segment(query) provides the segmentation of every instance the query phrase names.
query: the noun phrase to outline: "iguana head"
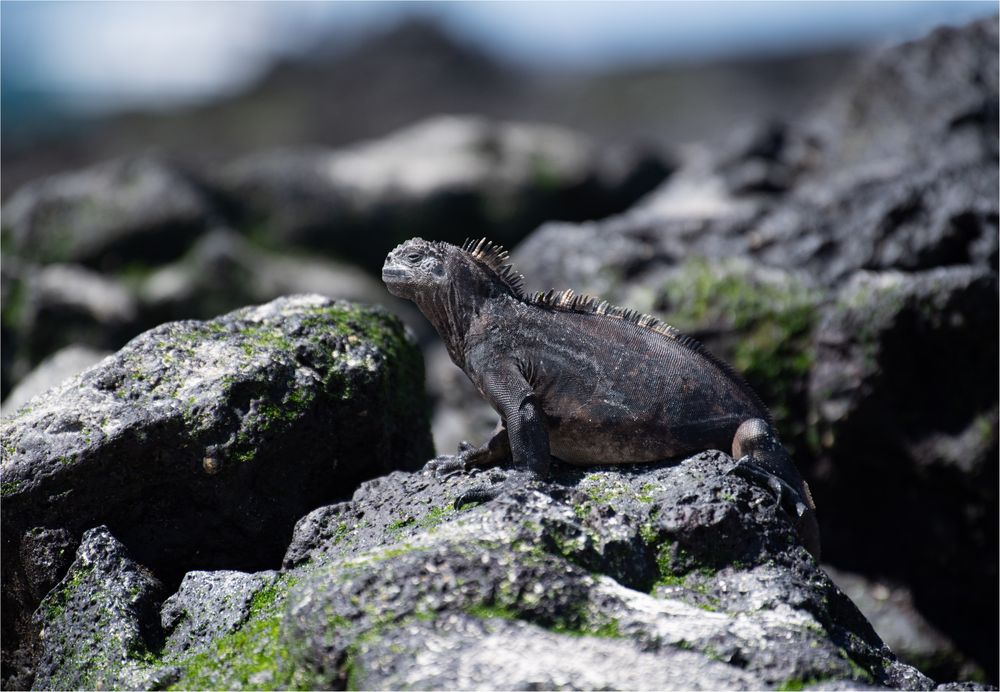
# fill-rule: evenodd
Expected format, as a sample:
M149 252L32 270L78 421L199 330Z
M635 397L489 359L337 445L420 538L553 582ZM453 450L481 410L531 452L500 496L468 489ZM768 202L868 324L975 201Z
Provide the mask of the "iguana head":
M383 266L382 277L390 293L413 301L439 332L453 360L461 366L464 361L464 344L471 322L496 299L522 298L521 278L507 263L508 255L501 247L484 240L466 242L461 248L444 242L432 242L415 238L403 243L389 253Z
M460 248L444 242L430 242L417 237L403 243L389 253L383 266L382 279L392 294L418 302L422 299L429 299L436 295L443 296L449 292L466 296L472 299L508 293L520 298L522 278L507 264L508 254L502 247L486 240L468 241Z
M391 294L404 298L414 300L422 296L430 296L441 291L447 284L449 276L447 271L448 249L458 250L452 246L427 241L420 238L413 238L396 247L386 258L382 271L382 278Z

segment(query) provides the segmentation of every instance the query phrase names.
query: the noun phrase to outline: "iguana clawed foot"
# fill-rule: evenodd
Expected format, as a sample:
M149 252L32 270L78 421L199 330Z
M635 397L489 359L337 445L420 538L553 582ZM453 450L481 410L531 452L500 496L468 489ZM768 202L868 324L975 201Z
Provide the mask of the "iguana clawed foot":
M464 455L460 453L455 455L440 455L429 461L423 466L423 471L432 473L435 478L442 479L458 474L468 472L469 466Z
M488 477L491 481L491 485L486 485L475 487L463 493L455 500L454 505L456 510L473 503L485 503L493 500L505 493L517 489L524 489L528 486L530 481L534 480L538 477L530 472L520 470L494 468L489 470Z
M503 447L498 449L491 439L492 442L479 448L467 441L460 442L456 454L452 455L440 455L426 463L423 470L433 473L436 478L442 479L458 474L467 473L474 474L480 469L501 462L505 453L509 453L509 449ZM497 428L502 430L502 425Z
M741 458L727 471L727 475L735 475L770 490L773 494L775 499L774 506L779 506L796 520L810 510L808 506L800 497L799 493L786 482L757 463L750 455Z
M727 471L727 475L736 475L771 491L775 497L774 507L781 507L792 520L803 544L816 560L820 560L820 538L815 516L815 510L808 495L808 487L804 485L805 497L786 482L760 465L752 456L747 455L742 457Z
M503 483L490 486L481 486L469 490L457 497L454 502L454 509L459 510L470 504L479 503L485 503L495 499L503 493L504 487Z

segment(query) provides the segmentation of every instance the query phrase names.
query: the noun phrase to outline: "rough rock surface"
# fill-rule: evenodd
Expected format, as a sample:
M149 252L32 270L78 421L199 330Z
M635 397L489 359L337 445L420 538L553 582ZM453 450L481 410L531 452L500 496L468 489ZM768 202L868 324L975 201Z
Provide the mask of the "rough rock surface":
M998 24L994 16L960 27L941 27L922 39L883 50L871 57L867 63L815 119L830 141L829 162L831 166L882 164L888 159L921 159L926 166L942 160L981 160L984 155L995 157L997 150L997 98L999 64L997 60Z
M151 261L169 259L182 253L187 243L203 230L211 213L210 201L197 182L173 164L155 157L139 157L111 161L82 171L57 175L26 185L12 195L3 208L4 252L41 262L79 262L108 269L139 256Z
M104 350L97 350L83 345L73 344L61 349L45 359L23 379L18 384L3 401L0 411L3 415L9 415L35 396L41 394L100 361L112 353Z
M654 314L700 338L744 373L775 412L780 432L812 486L819 508L825 557L837 566L906 585L922 615L997 679L997 620L981 613L997 611L997 360L998 308L997 21L994 17L959 29L944 29L879 54L853 79L832 93L829 102L799 123L770 123L740 135L720 154L693 149L663 187L627 213L597 222L545 224L513 250L513 260L532 290L573 288Z
M682 170L638 208L602 222L546 224L518 247L514 256L525 276L537 282L580 285L603 294L620 282L693 256L711 258L746 257L770 267L806 269L829 286L837 283L856 270L871 269L919 270L937 266L968 264L996 269L997 263L998 174L995 160L972 163L940 164L932 171L901 164L889 170L855 171L838 179L823 178L805 182L779 199L741 198L722 188L715 174L687 173ZM687 208L699 194L705 197L698 208Z
M215 640L236 631L249 617L254 601L254 596L273 584L278 576L277 572L269 571L250 574L236 571L217 571L213 572L193 571L186 574L177 592L164 602L161 612L161 623L165 638L163 653L172 654L203 650Z
M43 600L35 616L39 625L41 653L34 680L33 689L102 689L133 686L131 679L139 666L133 661L146 654L147 642L156 642L155 616L162 585L144 568L133 561L125 548L104 526L85 532L76 552L76 556L65 577Z
M234 163L223 172L218 186L248 206L250 219L284 242L335 250L360 260L365 267L378 268L389 250L407 237L425 235L458 242L467 237L485 234L502 241L515 241L536 224L550 218L594 219L624 209L663 180L669 170L659 158L620 151L602 155L583 137L562 128L512 123L494 123L478 117L443 116L418 123L382 139L341 150L265 152Z
M484 689L565 688L710 689L788 687L932 689L934 682L894 658L856 609L796 541L795 529L767 492L725 472L734 462L722 452L708 452L672 465L627 467L589 472L559 466L551 482L538 483L486 505L455 512L450 501L489 473L438 480L428 473L395 473L363 484L351 500L315 510L297 524L280 576L195 573L164 607L164 623L197 591L198 612L220 611L226 623L246 618L203 648L180 650L143 643L123 667L132 686L149 687L154 679L183 688L447 688ZM70 651L61 666L75 665Z
M38 602L35 575L36 527L77 538L88 528L105 523L138 562L154 570L165 583L176 584L189 569L259 569L278 564L293 523L311 508L351 492L359 480L423 462L432 451L423 400L423 372L420 357L398 320L384 312L309 295L280 299L266 305L243 309L209 322L169 323L143 334L102 364L34 399L2 423L4 649L8 651L31 640L24 621Z

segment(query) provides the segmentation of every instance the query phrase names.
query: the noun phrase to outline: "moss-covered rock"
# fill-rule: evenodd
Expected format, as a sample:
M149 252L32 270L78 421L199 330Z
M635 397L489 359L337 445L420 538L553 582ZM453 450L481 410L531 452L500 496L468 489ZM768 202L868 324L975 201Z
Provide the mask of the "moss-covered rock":
M441 481L428 474L397 473L363 484L350 501L315 510L297 525L283 575L251 597L243 624L186 652L168 652L144 665L178 689L572 687L577 686L649 689L698 686L721 688L772 687L796 680L847 686L927 687L931 681L896 661L857 612L795 541L793 524L767 499L767 491L722 473L733 460L713 452L673 465L630 467L589 473L559 467L551 482L536 484L481 507L454 511L449 500L482 481L465 475ZM234 588L205 592L205 604L222 610L233 596L246 605L248 586L242 577Z
M86 532L74 560L65 577L42 601L34 617L39 630L41 652L34 683L36 689L100 689L134 686L128 683L143 663L149 660L148 643L154 641L157 616L156 600L163 588L154 577L131 559L126 550L104 526Z
M141 260L149 264L180 255L188 243L208 225L212 210L199 184L173 164L155 157L146 156L114 160L79 171L45 178L23 187L10 197L3 206L3 251L17 256L41 262L82 262L107 268Z
M293 523L310 509L350 492L361 479L420 463L432 454L424 397L422 359L398 320L383 311L312 296L297 296L238 311L212 321L168 323L144 334L98 366L33 400L2 422L2 459L5 620L22 623L19 633L5 628L5 649L13 649L33 636L25 620L38 602L23 581L33 568L21 561L23 537L35 526L65 529L78 538L86 528L105 523L141 564L151 567L168 583L177 583L188 569L260 569L279 564Z

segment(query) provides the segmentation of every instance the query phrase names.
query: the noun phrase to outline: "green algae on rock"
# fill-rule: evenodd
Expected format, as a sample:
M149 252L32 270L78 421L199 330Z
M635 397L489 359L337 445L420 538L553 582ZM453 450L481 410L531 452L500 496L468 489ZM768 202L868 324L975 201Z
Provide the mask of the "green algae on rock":
M141 335L104 362L31 401L0 424L3 433L4 614L20 622L17 641L4 641L5 651L21 646L33 635L28 620L38 601L21 583L39 567L20 561L22 538L35 526L66 529L77 539L88 528L105 523L139 563L153 569L165 582L176 584L191 569L262 569L279 564L293 523L312 508L350 493L359 481L399 468L412 468L433 454L424 400L422 358L399 321L384 311L308 295L282 298L264 305L242 309L211 321L168 323Z

